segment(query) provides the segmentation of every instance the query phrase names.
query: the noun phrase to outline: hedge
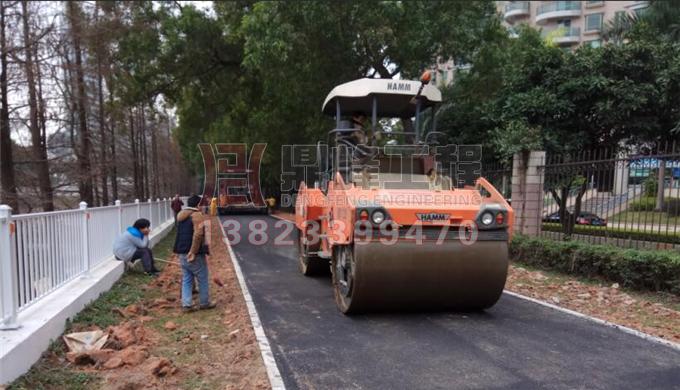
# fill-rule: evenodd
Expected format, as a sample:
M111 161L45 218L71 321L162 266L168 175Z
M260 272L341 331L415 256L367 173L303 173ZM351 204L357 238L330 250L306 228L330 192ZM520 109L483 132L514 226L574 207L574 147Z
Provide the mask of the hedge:
M656 197L644 197L636 201L631 202L628 208L629 211L638 212L652 212L656 210ZM671 217L675 217L680 216L680 198L665 198L663 206L662 211L667 213Z
M628 209L629 211L638 212L643 212L654 211L656 206L656 197L643 197L638 200L630 203Z
M579 234L596 236L645 241L676 244L680 244L680 235L673 232L672 226L667 233L663 232L663 228L661 233L650 231L632 230L624 228L606 227L583 225L574 225L574 234ZM562 226L557 223L542 223L542 231L562 232Z
M595 245L578 241L560 241L516 235L513 239L510 248L511 259L523 263L541 268L545 268L571 274L592 277L601 277L626 287L644 290L665 291L680 295L680 251L652 251L629 249L623 249L607 245Z

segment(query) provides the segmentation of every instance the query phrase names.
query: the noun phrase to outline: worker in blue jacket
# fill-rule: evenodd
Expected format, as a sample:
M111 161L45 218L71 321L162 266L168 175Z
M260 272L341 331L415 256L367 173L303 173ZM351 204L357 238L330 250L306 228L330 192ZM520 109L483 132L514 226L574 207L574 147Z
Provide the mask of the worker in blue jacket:
M113 247L113 252L116 258L130 264L136 260L141 259L144 271L151 276L158 276L159 272L156 268L154 263L153 254L149 246L150 221L146 219L142 218L134 222L133 226L128 227L125 232L121 234L115 239Z

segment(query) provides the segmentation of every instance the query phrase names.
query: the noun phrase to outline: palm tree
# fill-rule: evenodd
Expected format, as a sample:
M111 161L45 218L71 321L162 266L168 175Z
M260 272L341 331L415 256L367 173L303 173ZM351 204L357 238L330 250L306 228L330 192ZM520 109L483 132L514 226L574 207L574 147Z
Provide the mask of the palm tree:
M612 44L619 45L625 42L629 33L633 27L640 19L637 14L631 14L625 13L616 16L614 19L606 23L602 33L602 37L604 41Z
M680 0L669 0L665 1L657 0L653 0L648 7L638 14L637 13L617 15L614 19L606 24L603 33L603 39L614 44L620 44L625 42L628 34L637 22L644 21L664 35L671 39L676 41L680 40Z

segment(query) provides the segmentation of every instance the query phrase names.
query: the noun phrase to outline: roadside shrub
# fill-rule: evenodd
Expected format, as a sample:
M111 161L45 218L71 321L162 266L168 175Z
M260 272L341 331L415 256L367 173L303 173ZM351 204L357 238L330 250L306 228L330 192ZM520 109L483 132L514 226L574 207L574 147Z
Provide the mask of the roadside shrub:
M665 212L671 217L676 217L680 216L680 198L667 198L664 200L663 211Z
M644 186L645 196L648 197L652 197L652 198L656 196L657 190L658 188L656 175L652 174L646 178L643 184Z
M656 204L656 197L642 197L641 199L630 203L628 210L631 211L637 212L654 211Z
M571 274L592 277L598 276L626 287L644 290L665 291L680 295L680 252L674 251L652 251L628 249L623 249L606 245L597 245L576 241L565 242L539 238L533 238L520 235L516 235L511 242L510 250L511 260L517 261L541 268L545 268Z
M672 226L666 234L662 228L662 232L644 231L631 231L631 229L607 227L576 225L574 228L574 234L580 234L601 237L617 238L621 239L645 241L663 243L680 244L680 235L674 232ZM542 228L543 231L562 232L562 228L560 224L554 223L543 223Z

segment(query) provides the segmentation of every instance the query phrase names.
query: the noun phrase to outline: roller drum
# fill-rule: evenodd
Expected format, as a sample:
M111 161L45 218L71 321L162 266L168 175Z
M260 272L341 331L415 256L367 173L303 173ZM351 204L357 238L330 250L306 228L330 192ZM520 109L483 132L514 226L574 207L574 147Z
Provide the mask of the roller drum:
M375 242L336 247L333 260L333 278L336 300L341 311L349 313L390 310L478 310L493 306L501 295L506 281L508 266L508 249L506 241L479 241L467 246L457 240L447 240L440 244L425 242L421 244L408 240L401 240L391 245Z

